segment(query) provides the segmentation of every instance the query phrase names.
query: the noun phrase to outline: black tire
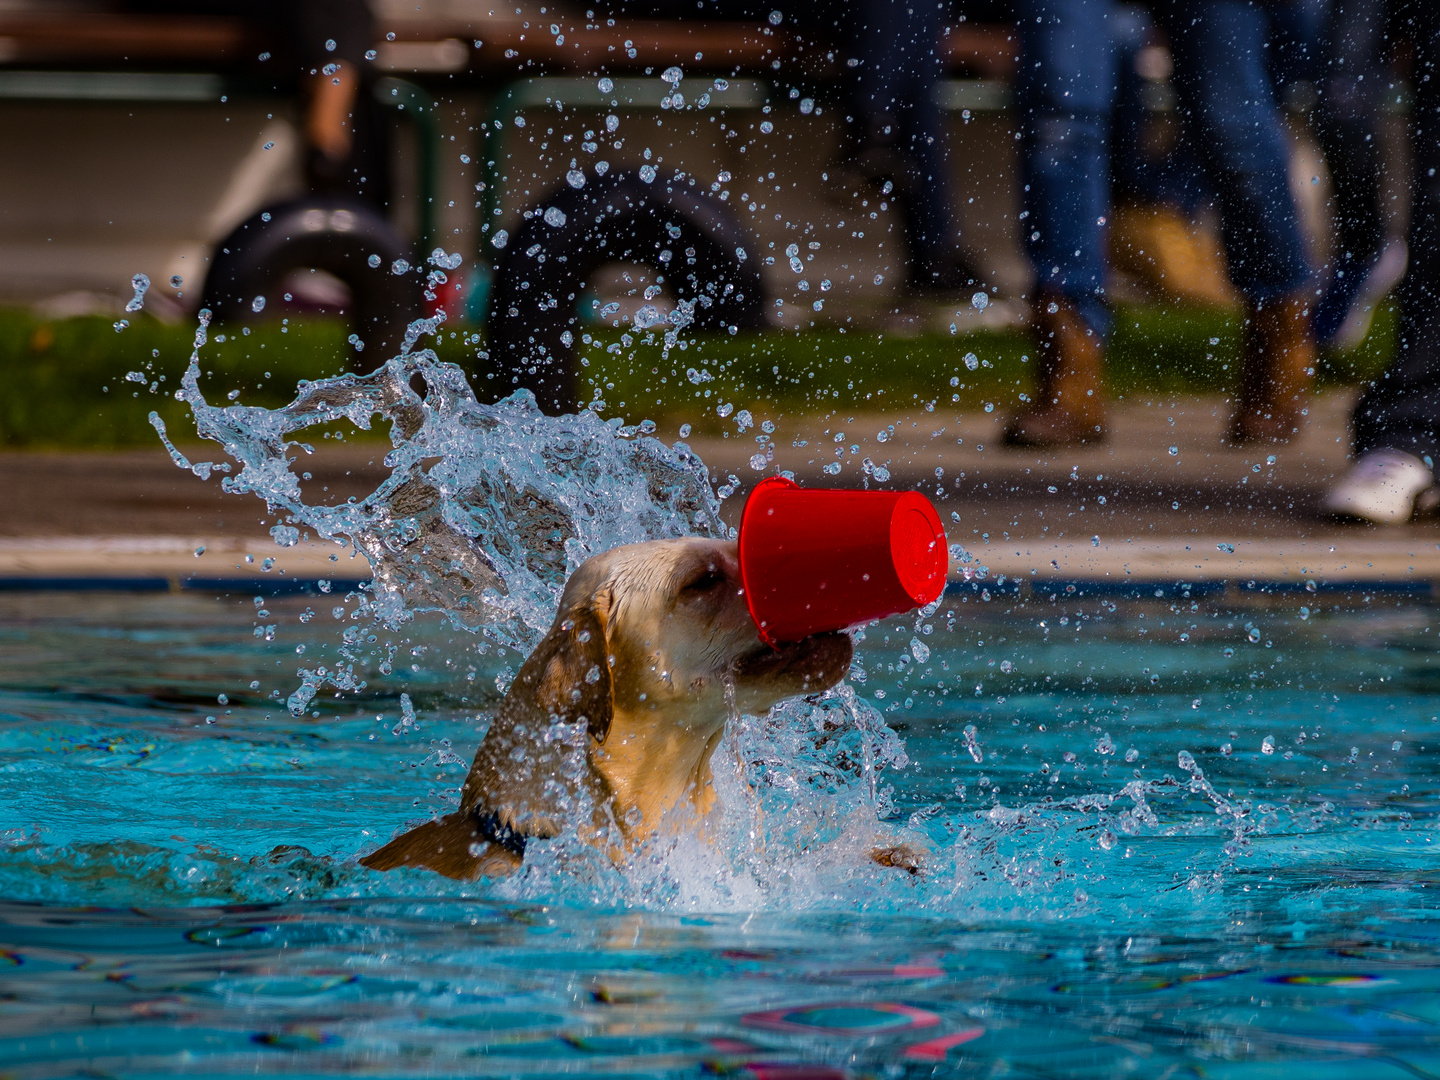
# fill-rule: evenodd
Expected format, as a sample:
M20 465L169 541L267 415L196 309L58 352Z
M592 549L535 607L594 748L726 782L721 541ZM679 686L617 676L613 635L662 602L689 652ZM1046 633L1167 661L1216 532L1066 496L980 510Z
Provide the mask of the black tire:
M218 245L205 283L204 302L218 322L241 323L259 318L251 307L256 296L266 297L268 312L275 313L281 298L275 294L288 273L297 269L322 269L346 283L351 293L351 310L345 311L366 349L354 357L357 368L368 371L398 352L407 325L421 314L419 280L413 275L394 275L390 268L393 261L412 257L409 248L375 207L357 199L341 196L311 195L265 208L246 220ZM368 260L378 254L380 265L371 268Z
M693 326L706 330L762 328L765 324L764 291L758 267L758 244L721 201L681 180L645 182L634 174L624 173L591 179L579 190L565 186L540 205L542 210L557 209L566 216L563 226L549 226L539 210L510 237L494 275L487 326L491 363L497 370L502 396L517 386L532 390L545 413L574 412L581 404L573 348L562 335L579 336L576 301L592 274L605 264L621 261L645 265L664 275L671 294L679 300L695 301ZM737 255L737 247L750 253L743 262ZM669 251L668 266L660 256Z

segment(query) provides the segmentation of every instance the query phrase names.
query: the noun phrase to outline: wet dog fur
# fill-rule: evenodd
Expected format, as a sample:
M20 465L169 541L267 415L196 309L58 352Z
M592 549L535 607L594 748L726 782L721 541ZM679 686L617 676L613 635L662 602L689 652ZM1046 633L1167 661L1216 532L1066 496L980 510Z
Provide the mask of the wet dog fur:
M852 643L843 633L824 633L775 650L761 641L742 595L735 542L683 538L623 546L589 559L570 577L552 628L520 669L479 748L463 786L459 811L412 829L359 861L369 868L425 867L460 881L511 873L522 864L526 839L555 837L569 824L596 841L618 829L628 847L681 819L698 823L715 804L710 761L731 713L762 714L781 699L824 691L839 682L851 663ZM876 862L917 872L918 860L908 849L886 848L871 853ZM581 806L590 807L590 821L574 820Z

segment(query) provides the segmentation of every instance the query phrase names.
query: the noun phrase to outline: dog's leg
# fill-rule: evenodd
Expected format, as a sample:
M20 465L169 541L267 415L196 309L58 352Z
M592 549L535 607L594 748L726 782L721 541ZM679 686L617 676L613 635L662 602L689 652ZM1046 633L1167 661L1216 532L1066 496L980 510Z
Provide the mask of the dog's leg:
M522 860L520 856L482 837L473 816L467 813L454 813L438 820L427 822L395 839L377 851L361 859L360 863L368 868L383 871L404 867L424 867L456 880L470 881L482 876L499 877L508 875L520 867Z

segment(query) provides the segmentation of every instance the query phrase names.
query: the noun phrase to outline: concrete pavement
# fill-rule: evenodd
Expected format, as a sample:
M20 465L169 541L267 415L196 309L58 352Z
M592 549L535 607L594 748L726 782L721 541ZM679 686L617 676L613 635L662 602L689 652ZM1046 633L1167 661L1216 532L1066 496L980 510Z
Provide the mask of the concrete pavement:
M1433 521L1391 529L1335 523L1318 510L1325 488L1346 466L1348 393L1316 396L1304 436L1290 446L1231 449L1219 439L1229 405L1220 397L1141 396L1116 406L1107 443L1055 452L1019 451L1000 447L1000 413L902 412L774 419L774 461L756 472L749 459L765 450L752 429L689 439L719 483L736 476L738 490L725 504L727 518L736 519L749 483L780 467L807 484L857 485L888 469L885 486L918 487L937 500L951 540L966 546L975 561L953 568L957 578L986 566L986 581L1119 583L1124 581L1381 583L1425 590L1440 579L1440 523ZM170 588L201 580L305 581L362 579L365 569L331 544L279 549L265 533L272 520L253 496L233 496L174 467L159 447L111 454L0 453L0 579L15 587L27 581L96 578L164 581ZM305 465L313 475L306 492L328 501L366 495L385 477L382 443L329 444ZM821 471L838 460L839 474Z

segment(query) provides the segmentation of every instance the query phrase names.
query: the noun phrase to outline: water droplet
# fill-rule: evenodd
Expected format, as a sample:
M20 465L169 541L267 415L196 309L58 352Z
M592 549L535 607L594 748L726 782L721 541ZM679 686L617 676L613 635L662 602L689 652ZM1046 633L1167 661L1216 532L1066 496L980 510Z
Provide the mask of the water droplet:
M910 651L915 660L920 663L925 663L930 657L931 653L929 647L924 644L918 637L912 637L910 644Z
M1107 731L1095 744L1095 751L1102 755L1109 755L1114 753L1115 747L1110 735Z
M1258 628L1251 628L1247 633L1248 642L1255 643L1260 640L1261 634Z
M677 66L670 66L660 76L661 80L673 86L677 86L683 79L683 70Z
M391 263L391 273L397 275L402 275L409 271L410 265L407 260L400 258Z
M973 371L977 370L979 366L979 359L973 352L965 354L963 358L963 362L968 370Z
M777 10L774 10L769 14L768 19L769 23L773 26L779 26L783 20L783 13Z
M1233 658L1235 651L1233 647L1225 647L1222 651L1222 655L1226 658Z
M150 285L150 279L144 273L136 273L132 278L132 287L134 291L134 296L127 304L125 310L131 313L139 311L143 308L144 296Z
M603 77L597 82L597 87L602 94L608 94L612 92L614 88L614 84L612 79L608 77Z
M813 99L809 98L805 98L800 101L799 109L801 113L808 116L814 112L815 104Z
M1220 752L1223 756L1227 757L1231 756L1233 752L1233 748L1231 742L1225 742L1220 747Z
M1299 616L1302 621L1308 620L1311 614L1311 610L1306 606L1302 606L1299 612Z
M971 296L971 306L978 311L984 310L989 305L989 297L984 291L978 291Z
M716 411L718 416L722 418L728 417L734 411L734 405L730 403L725 403L718 405Z
M1235 552L1235 548L1234 544L1226 542L1221 542L1217 544L1217 549L1223 552L1232 554Z
M964 727L964 743L973 760L977 763L982 763L984 759L983 751L978 742L978 734L976 726L972 724Z
M685 423L681 425L678 434L681 439L687 438L691 435L692 428L691 424Z
M768 134L773 132L773 123L767 120L761 122L759 129L762 134Z
M1273 736L1268 735L1262 740L1261 749L1262 754L1271 755L1275 752L1275 742Z
M567 171L566 176L567 183L574 189L579 189L583 187L586 181L584 173L581 169L576 168Z
M1179 750L1177 757L1177 763L1179 768L1188 772L1193 772L1196 768L1196 764L1192 754L1186 750Z
M1091 540L1092 546L1096 547L1100 546L1100 538L1097 533L1097 535L1092 536Z
M1138 750L1132 747L1125 752L1125 761L1128 763L1132 763L1138 759L1139 755Z
M499 229L493 235L490 241L493 246L498 249L504 249L508 243L509 235L507 230Z
M639 173L641 180L647 184L653 182L656 176L656 170L652 165L647 164L640 166Z
M1173 445L1168 448L1168 452L1170 456L1178 456L1179 451L1178 446Z
M258 314L263 311L266 305L266 301L264 296L257 296L252 300L251 307L252 311Z
M1397 740L1392 743L1390 749L1393 751L1400 751L1402 747L1402 741Z

